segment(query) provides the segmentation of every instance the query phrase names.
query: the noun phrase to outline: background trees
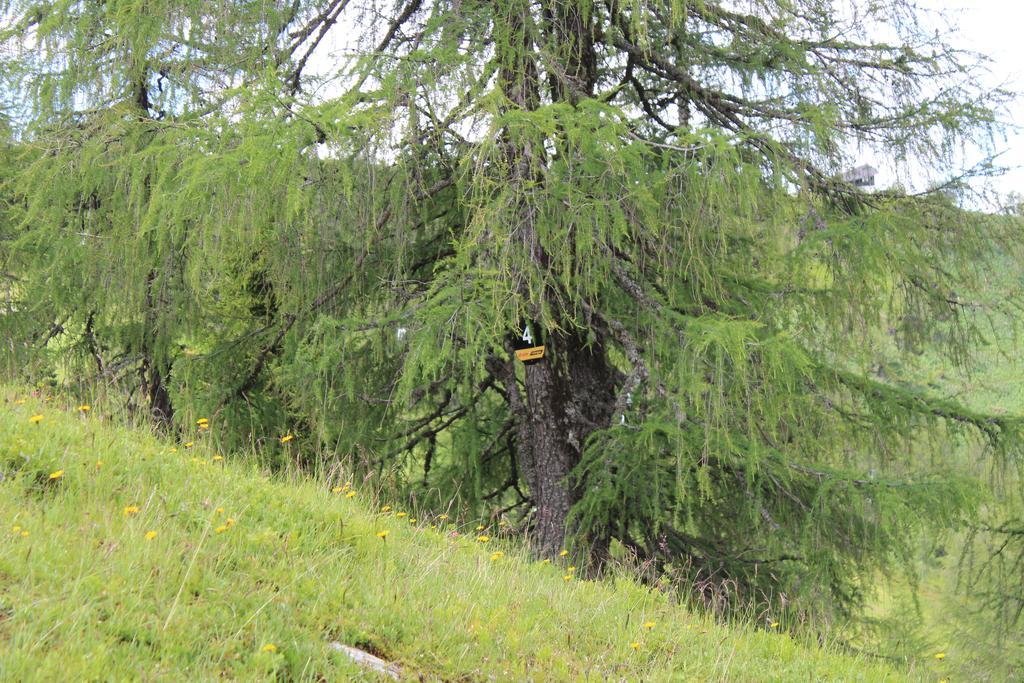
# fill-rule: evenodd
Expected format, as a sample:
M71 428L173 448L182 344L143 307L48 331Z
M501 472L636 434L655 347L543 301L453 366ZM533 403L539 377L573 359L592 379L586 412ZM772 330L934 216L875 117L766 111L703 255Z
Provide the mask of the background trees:
M18 269L26 274L5 327L31 317L33 347L60 359L61 379L99 378L167 428L189 424L194 413L213 416L226 446L296 430L309 448L350 455L359 467L385 474L429 505L448 502L509 515L543 556L559 552L567 535L596 568L623 548L730 604L796 605L808 615L829 618L857 606L870 579L906 559L918 534L951 527L975 510L982 484L954 472L943 452L968 442L1003 457L1016 457L1018 422L898 385L875 372L880 354L925 349L964 364L984 322L957 293L979 286L994 250L1016 250L1016 224L997 223L927 196L867 195L838 179L859 143L885 148L894 158L940 166L955 159L958 145L988 141L1001 94L976 90L972 62L917 25L908 2L845 8L819 1L749 3L527 0L381 3L333 0L307 3L10 3L8 74L28 106L20 127L21 169L8 184ZM511 348L528 323L545 341L544 361L524 367ZM309 72L333 48L340 51L332 79Z

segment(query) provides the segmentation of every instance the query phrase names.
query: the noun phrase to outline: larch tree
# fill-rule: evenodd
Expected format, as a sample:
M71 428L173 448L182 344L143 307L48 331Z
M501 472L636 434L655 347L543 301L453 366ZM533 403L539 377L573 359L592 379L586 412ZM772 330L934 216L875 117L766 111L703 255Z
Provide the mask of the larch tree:
M864 192L841 178L862 145L916 168L954 169L965 147L991 145L1002 94L977 86L980 64L919 24L912 3L898 0L844 4L827 0L470 0L187 2L5 2L8 89L25 97L18 125L21 169L5 184L17 237L20 305L0 325L36 316L35 347L124 391L160 423L186 425L175 413L211 415L225 444L264 439L287 429L399 481L429 505L454 499L469 509L510 516L542 558L554 556L569 542L596 572L617 548L687 580L711 601L789 606L826 616L857 606L869 576L905 561L920 532L950 528L975 509L980 484L956 474L943 453L966 442L1012 458L1018 446L1018 422L891 383L874 371L880 351L929 351L966 365L982 321L957 294L977 285L994 245L1016 249L1015 230L926 194Z

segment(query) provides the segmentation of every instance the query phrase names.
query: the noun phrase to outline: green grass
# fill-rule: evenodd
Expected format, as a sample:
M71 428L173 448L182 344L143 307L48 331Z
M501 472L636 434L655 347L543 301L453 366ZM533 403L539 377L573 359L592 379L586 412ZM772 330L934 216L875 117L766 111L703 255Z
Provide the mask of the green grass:
M462 528L452 520L412 520L380 509L368 483L354 485L355 497L331 490L337 485L301 477L273 478L242 454L219 460L201 442L189 450L113 424L93 411L82 414L0 389L0 644L0 680L252 679L315 680L373 679L327 645L334 641L369 649L400 665L407 676L451 680L731 680L735 681L904 680L910 675L874 661L828 651L762 628L720 625L684 609L666 596L623 577L598 582L565 578L567 566L532 562L496 529L484 531L493 539L479 543L473 522Z

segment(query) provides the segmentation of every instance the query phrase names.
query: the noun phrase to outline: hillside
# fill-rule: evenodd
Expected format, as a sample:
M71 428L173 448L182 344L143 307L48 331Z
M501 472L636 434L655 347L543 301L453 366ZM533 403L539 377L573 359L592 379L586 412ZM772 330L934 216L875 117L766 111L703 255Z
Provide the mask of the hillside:
M595 583L576 578L570 567L528 562L517 548L502 541L500 531L445 519L417 520L373 501L372 484L322 483L294 476L292 482L270 477L240 456L221 458L198 443L189 448L115 426L94 410L80 411L9 389L0 391L0 518L4 523L0 570L0 680L274 678L281 680L335 680L370 675L328 645L337 642L372 651L399 665L405 677L447 680L566 680L586 677L628 680L903 680L908 675L868 661L800 644L788 635L751 627L725 627L688 612L660 594L625 579Z

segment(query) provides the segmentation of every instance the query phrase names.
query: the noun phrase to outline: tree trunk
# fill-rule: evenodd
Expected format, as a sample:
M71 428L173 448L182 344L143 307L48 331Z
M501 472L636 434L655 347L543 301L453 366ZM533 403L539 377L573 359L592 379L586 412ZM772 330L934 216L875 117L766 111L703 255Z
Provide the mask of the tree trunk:
M150 417L155 425L162 429L169 429L173 423L173 405L162 374L152 363L148 357L144 357L142 368L142 390L148 401Z
M547 354L544 361L525 367L526 400L525 417L518 428L517 445L521 471L528 473L527 480L537 510L532 539L535 552L542 557L554 557L564 546L570 508L581 499L581 488L573 479L573 471L581 461L586 440L591 432L608 424L613 406L618 373L608 364L604 350L598 343L585 348L585 340L576 334L560 334L546 340ZM603 545L607 542L589 538L591 544ZM593 548L599 555L602 549Z
M155 359L154 347L157 321L157 303L153 290L157 283L157 272L152 268L146 277L145 314L141 345L142 363L140 368L142 391L149 404L150 417L156 426L162 429L169 429L173 424L173 405L165 383L170 374L170 364L168 364L167 373L168 377L164 376Z
M506 373L506 389L517 420L517 461L537 510L532 539L535 553L542 557L554 557L564 546L570 509L580 500L581 488L572 479L573 470L581 462L585 440L594 429L606 426L613 408L618 372L609 365L603 345L588 342L579 331L561 332L546 339L547 353L544 361L525 367L526 402L519 398L514 373ZM572 3L544 4L548 46L555 50L565 69L551 82L552 100L575 102L591 94L597 77L593 19ZM538 108L540 98L535 50L537 37L530 32L530 3L523 1L517 12L509 12L507 28L511 37L505 52L500 54L502 87L509 100L524 111ZM543 183L544 149L534 149L527 141L509 140L506 151L512 184L523 188ZM525 199L515 234L518 243L536 268L547 269L550 260L536 232L537 210ZM571 323L562 329L573 330Z

